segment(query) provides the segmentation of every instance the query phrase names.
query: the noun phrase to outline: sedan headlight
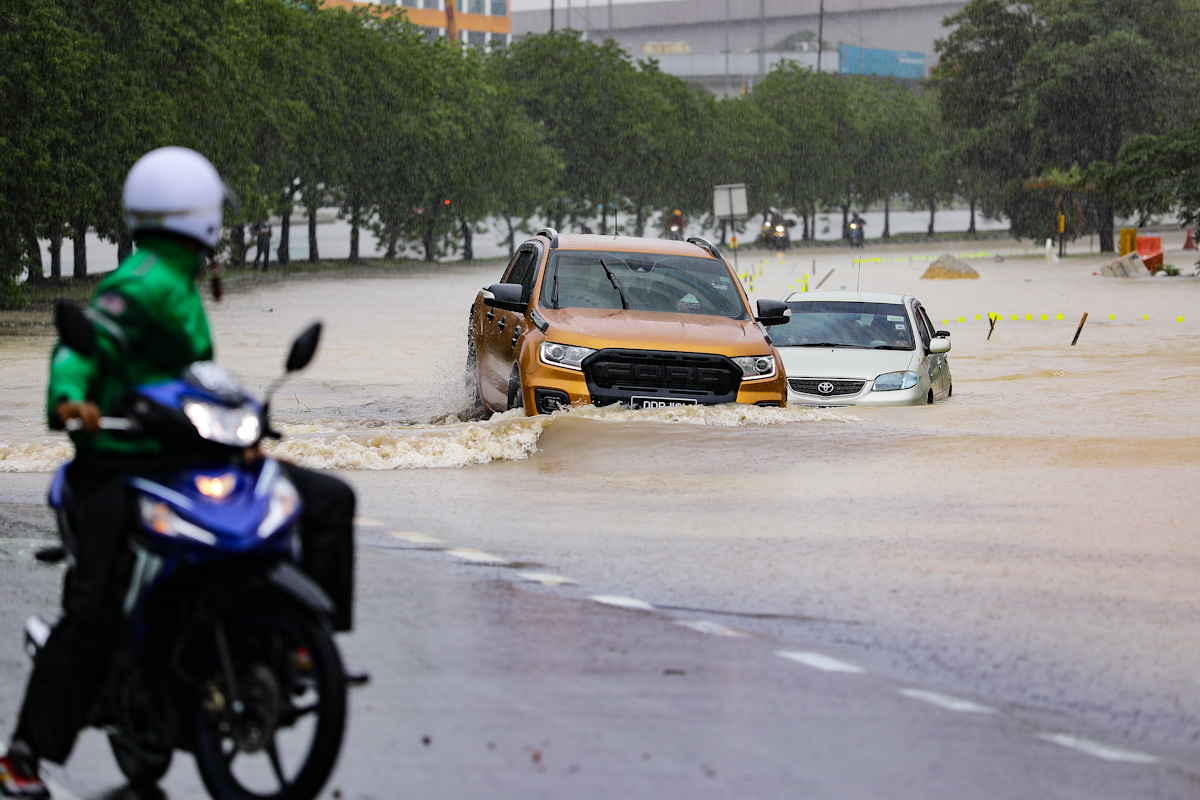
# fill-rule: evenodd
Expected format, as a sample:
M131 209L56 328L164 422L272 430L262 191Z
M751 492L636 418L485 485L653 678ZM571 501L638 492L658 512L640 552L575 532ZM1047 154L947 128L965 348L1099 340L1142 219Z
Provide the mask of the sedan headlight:
M540 357L543 363L575 370L582 371L581 362L590 355L596 352L596 350L584 347L566 345L550 342L543 342L540 346Z
M770 355L750 356L736 357L732 359L741 370L743 374L743 380L763 379L774 377L776 373L775 357Z
M919 378L918 373L911 371L903 371L883 374L877 377L874 382L873 391L892 391L912 388L917 385Z
M244 447L254 445L259 439L261 427L258 411L252 405L246 404L233 408L198 400L184 402L183 409L184 413L192 423L199 435L204 439L229 446Z

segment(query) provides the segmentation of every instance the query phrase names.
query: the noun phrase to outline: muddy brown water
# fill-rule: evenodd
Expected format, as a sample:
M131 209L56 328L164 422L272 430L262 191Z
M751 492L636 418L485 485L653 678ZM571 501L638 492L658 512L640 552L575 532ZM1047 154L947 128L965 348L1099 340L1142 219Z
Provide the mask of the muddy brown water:
M568 574L593 587L665 605L850 622L878 665L991 700L1080 713L1115 733L1193 752L1200 717L1200 540L1196 496L1200 475L1200 281L1186 278L1102 279L1099 257L1053 264L1007 243L989 246L1007 258L968 257L980 280L921 281L930 259L946 249L886 248L859 253L741 254L739 268L755 275L751 298L778 298L835 270L824 286L914 293L952 337L953 399L931 407L879 410L721 407L638 411L585 409L547 418L470 419L462 377L467 310L478 288L499 278L500 267L444 267L388 277L312 278L234 294L211 310L218 360L258 391L279 372L289 338L315 317L324 320L326 336L314 364L279 392L276 416L288 437L275 451L311 466L344 470L361 492L364 514ZM42 414L49 333L31 330L0 337L0 472L46 472L70 453L60 436L45 431ZM1075 348L1070 341L1084 311L1090 317ZM1002 315L989 342L987 314ZM1190 272L1192 257L1167 257ZM882 259L855 266L854 256Z

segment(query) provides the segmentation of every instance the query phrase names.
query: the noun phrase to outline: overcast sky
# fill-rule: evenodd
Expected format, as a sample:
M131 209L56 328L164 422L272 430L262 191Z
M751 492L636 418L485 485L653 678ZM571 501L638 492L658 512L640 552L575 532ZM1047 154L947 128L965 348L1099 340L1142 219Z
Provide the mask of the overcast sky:
M544 9L549 9L551 5L550 0L510 0L511 10L516 11L522 11ZM589 0L569 0L572 8L584 8L588 5ZM591 7L607 7L609 0L590 0ZM567 0L555 0L556 12L559 8L565 10L569 4ZM647 2L647 0L612 0L613 5L635 2ZM673 2L682 2L685 0L667 0Z

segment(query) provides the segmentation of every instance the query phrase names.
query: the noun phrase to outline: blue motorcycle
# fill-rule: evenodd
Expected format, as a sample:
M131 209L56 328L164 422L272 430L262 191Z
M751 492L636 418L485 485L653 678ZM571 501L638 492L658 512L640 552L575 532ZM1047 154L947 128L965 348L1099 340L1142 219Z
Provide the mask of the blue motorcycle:
M137 498L139 523L129 533L124 572L124 621L90 725L106 730L118 766L135 789L150 789L165 775L175 750L191 751L205 786L213 797L231 800L311 800L321 791L337 760L345 727L347 679L331 630L332 601L298 566L300 497L276 460L245 456L266 437L278 437L269 424L270 396L288 374L307 366L315 352L321 331L317 322L294 341L283 376L273 384L260 406L231 374L210 362L194 363L179 380L138 387L128 400L126 417L102 419L102 429L133 431L169 442L176 464L124 478ZM74 544L70 493L63 466L52 481L49 500L57 515L63 546L39 553L41 560L70 559ZM95 351L93 326L78 308L64 303L57 308L56 319L64 344L85 355ZM34 659L49 635L50 626L35 617L26 624L26 650Z

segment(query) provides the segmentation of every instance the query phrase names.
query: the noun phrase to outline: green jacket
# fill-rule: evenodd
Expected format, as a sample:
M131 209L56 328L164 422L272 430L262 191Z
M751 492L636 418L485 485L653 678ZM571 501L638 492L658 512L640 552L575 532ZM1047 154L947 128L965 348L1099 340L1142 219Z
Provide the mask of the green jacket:
M48 413L51 426L55 428L54 407L63 400L93 400L104 414L112 413L116 401L137 385L175 380L194 361L212 359L212 345L209 326L194 278L202 258L169 237L143 236L138 249L99 283L86 314L93 322L97 338L97 353L87 359L59 342L52 355L48 393ZM72 434L78 451L100 454L152 454L162 450L157 440L104 432L94 435L81 432Z

